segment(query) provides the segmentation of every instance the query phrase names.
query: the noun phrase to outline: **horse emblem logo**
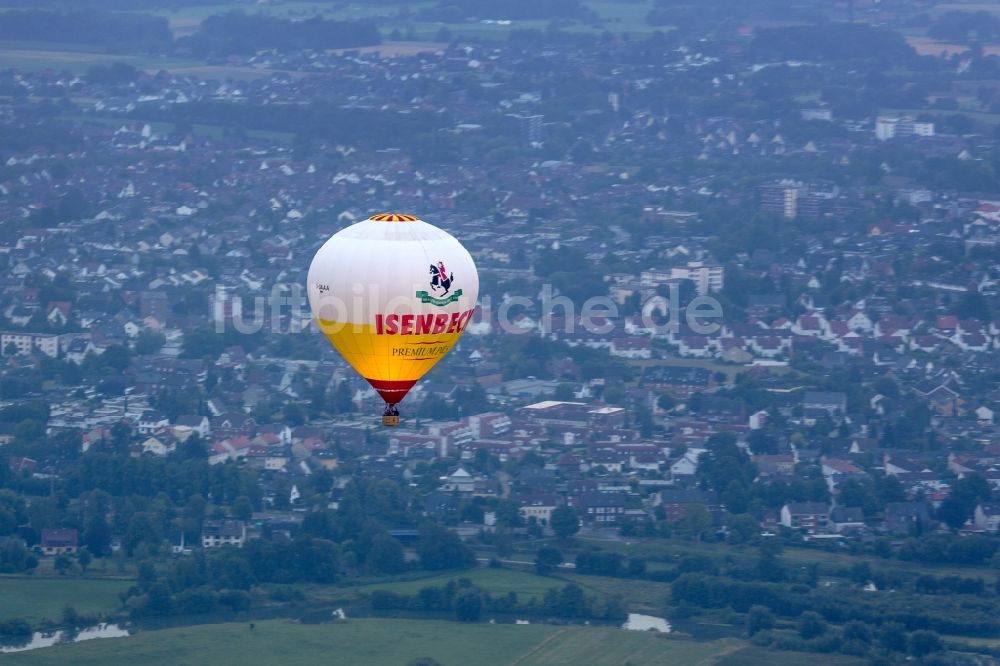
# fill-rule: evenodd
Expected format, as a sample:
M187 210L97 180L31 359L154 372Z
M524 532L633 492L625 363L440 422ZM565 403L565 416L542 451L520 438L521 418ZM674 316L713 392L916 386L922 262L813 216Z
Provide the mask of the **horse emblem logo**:
M417 291L416 295L422 302L442 306L455 302L462 293L461 288L451 293L451 288L455 279L454 274L449 272L441 260L435 264L431 264L429 269L430 279L430 289L435 295L429 293L425 291Z
M436 292L439 287L443 290L441 295L445 297L448 293L454 279L454 275L448 273L444 265L440 260L436 265L431 264L430 267L431 283L430 281L431 290Z

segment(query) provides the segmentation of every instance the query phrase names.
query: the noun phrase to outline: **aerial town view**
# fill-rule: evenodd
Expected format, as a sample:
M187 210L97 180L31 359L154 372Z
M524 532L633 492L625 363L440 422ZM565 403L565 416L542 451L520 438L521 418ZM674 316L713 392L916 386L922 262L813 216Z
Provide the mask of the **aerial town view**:
M676 666L1000 665L1000 0L0 0L0 663L15 665Z

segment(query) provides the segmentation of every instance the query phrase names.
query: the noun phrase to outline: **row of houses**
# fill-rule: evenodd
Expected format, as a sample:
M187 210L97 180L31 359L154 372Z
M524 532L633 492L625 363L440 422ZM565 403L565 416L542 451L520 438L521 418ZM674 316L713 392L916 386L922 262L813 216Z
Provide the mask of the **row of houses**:
M247 526L244 521L234 519L204 520L200 537L200 547L205 548L214 548L226 546L241 547L245 544L247 537ZM74 528L49 528L41 530L38 549L44 556L71 555L76 554L81 545L78 530ZM184 534L179 532L171 537L171 547L174 554L188 553L192 550L184 541ZM120 540L112 540L112 549L121 548Z

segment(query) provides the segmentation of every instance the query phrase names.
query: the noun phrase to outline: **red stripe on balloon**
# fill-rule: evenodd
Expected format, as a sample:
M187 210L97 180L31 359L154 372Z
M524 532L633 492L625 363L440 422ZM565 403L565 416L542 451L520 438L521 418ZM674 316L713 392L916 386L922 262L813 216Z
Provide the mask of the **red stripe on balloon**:
M366 378L369 383L388 404L398 404L415 384L418 380L382 380Z

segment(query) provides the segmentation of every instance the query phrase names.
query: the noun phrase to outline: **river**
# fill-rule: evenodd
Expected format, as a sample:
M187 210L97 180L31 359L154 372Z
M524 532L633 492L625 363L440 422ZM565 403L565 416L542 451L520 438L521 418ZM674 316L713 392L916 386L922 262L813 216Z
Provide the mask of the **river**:
M96 639L125 637L130 635L130 631L117 624L100 624L75 631L60 630L50 633L35 632L30 639L22 643L16 643L0 644L0 653L9 653L25 651L48 647L62 643L73 643Z

